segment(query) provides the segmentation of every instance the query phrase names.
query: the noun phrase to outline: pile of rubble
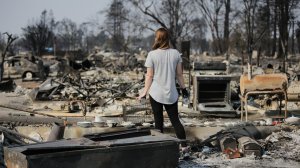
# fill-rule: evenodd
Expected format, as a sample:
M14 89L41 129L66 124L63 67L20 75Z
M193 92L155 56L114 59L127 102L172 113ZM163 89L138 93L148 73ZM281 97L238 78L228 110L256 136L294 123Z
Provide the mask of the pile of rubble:
M97 52L87 57L91 64L90 68L82 68L78 70L65 70L63 75L49 78L34 89L25 89L19 86L15 88L14 95L10 95L14 100L1 102L0 106L29 113L31 116L9 116L7 121L1 121L5 127L0 127L2 134L5 138L4 145L11 146L15 144L21 145L24 147L11 149L30 151L27 147L28 143L38 143L50 140L33 131L24 135L12 130L19 126L16 122L26 122L41 128L46 128L51 135L50 129L56 129L51 123L57 123L66 126L65 137L60 133L59 139L66 138L57 143L63 147L61 149L53 144L50 148L64 150L77 148L85 152L86 148L95 148L105 151L107 147L111 148L130 143L127 138L140 141L139 137L135 139L136 135L141 136L142 145L150 145L146 142L155 142L159 146L163 146L161 140L172 141L173 158L172 165L177 165L176 161L178 154L178 143L175 139L144 129L154 126L149 103L138 102L136 98L143 87L144 80L143 63L145 59L146 53L132 56L127 53L113 53ZM285 107L299 109L299 85L298 81L293 81L293 85L287 86L293 80L297 80L297 74L298 66L290 67L290 75L284 76L284 82L278 84L288 90L289 100L294 97L295 101L282 104L278 103L283 97L278 94L262 94L248 97L247 106L242 107L240 100L240 92L247 92L256 85L250 84L244 90L240 87L237 79L243 75L239 57L231 56L227 62L204 62L200 64L194 64L192 98L193 109L182 110L186 108L179 103L180 118L186 129L187 135L196 139L190 142L191 148L191 157L180 161L179 167L270 167L299 167L299 151L300 133L298 127L288 125L300 125L300 121L298 117L274 120L268 116L270 111L278 111ZM211 117L239 117L244 107L249 110L249 114L254 113L259 114L259 119L255 118L252 122L244 122L237 118L217 119ZM254 87L254 91L263 91L277 89L279 87L269 88L275 83L269 80L266 88ZM256 67L253 72L258 76L267 74L264 68ZM30 96L30 101L19 102L16 100L22 96ZM164 125L166 129L171 129L171 123L166 119ZM43 144L34 144L37 149L43 149ZM154 152L159 151L160 154L166 154L158 148ZM191 60L202 60L195 56ZM197 131L203 139L196 137ZM80 139L72 139L71 134ZM142 151L139 156L144 160L143 155ZM92 133L89 137L84 133ZM212 128L217 133L211 133ZM117 132L123 129L127 132ZM118 131L110 134L111 130ZM51 71L56 68L51 66ZM103 131L100 135L97 131ZM204 134L210 134L204 138ZM95 147L95 141L99 146ZM265 75L268 77L276 75ZM250 82L245 78L246 83ZM161 159L162 163L166 163Z
M60 105L61 109L57 108L57 105L54 105L53 109L71 112L82 111L83 115L86 115L86 112L90 112L101 113L103 109L112 108L109 112L115 110L125 104L123 100L125 99L130 100L130 99L135 100L140 90L143 86L143 79L128 80L120 78L115 78L109 77L100 70L94 70L90 71L86 71L80 74L69 74L64 76L60 78L49 78L38 87L34 89L28 94L33 102L38 101L64 101L64 104ZM114 115L122 115L122 107L121 110L118 110L119 113ZM50 104L46 108L51 110Z
M198 168L213 167L295 167L295 168L300 166L299 160L300 156L299 147L300 136L300 132L299 128L282 127L279 131L272 132L272 134L263 139L259 139L257 142L261 149L261 155L259 156L253 151L253 153L248 155L244 155L245 157L240 158L242 155L235 154L236 159L228 159L228 153L222 151L219 146L202 146L200 149L197 145L192 147L192 155L189 160L181 160L178 166L183 168L192 167ZM241 148L236 152L242 152Z
M263 154L263 158L270 159L277 159L292 160L298 162L300 161L300 149L299 145L300 141L300 130L298 129L294 129L290 130L277 132L274 132L269 136L265 139L264 144L266 151L264 155Z

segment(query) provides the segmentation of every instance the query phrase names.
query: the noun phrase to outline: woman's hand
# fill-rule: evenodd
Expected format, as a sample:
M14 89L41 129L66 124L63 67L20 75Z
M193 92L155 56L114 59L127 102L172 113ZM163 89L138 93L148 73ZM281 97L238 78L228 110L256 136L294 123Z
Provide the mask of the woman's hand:
M189 96L189 92L186 88L182 88L184 89L181 89L183 98L188 98Z
M144 98L146 98L147 92L143 91L139 96L139 97L136 98L139 100L140 100Z

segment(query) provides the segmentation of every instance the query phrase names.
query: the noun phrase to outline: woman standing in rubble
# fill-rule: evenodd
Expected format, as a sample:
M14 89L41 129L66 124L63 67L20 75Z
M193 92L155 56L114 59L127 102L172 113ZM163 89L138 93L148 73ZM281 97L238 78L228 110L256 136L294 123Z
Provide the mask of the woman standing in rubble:
M150 101L155 121L155 128L163 132L163 107L164 107L175 130L177 138L184 140L186 139L186 135L183 126L180 121L178 115L178 92L176 88L176 78L182 90L183 96L188 96L188 92L185 87L184 82L183 75L181 54L175 49L171 49L169 43L170 37L167 29L163 28L159 28L155 33L155 41L152 47L153 50L148 54L145 64L145 67L147 67L147 71L145 81L145 86L143 91L138 98L140 100L146 96L149 92ZM188 145L184 142L180 145L184 148Z

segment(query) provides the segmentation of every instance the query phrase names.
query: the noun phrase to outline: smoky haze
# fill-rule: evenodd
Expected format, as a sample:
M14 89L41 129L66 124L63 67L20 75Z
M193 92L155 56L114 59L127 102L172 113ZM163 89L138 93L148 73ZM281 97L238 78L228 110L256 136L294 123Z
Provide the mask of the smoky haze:
M49 11L52 10L54 18L57 20L60 20L64 18L68 18L72 20L78 24L85 22L98 17L100 23L102 23L105 18L104 14L100 15L96 14L108 8L111 0L57 0L2 0L0 7L0 32L7 32L15 34L22 34L22 29L20 28L27 26L27 25L40 17L42 11L45 10Z

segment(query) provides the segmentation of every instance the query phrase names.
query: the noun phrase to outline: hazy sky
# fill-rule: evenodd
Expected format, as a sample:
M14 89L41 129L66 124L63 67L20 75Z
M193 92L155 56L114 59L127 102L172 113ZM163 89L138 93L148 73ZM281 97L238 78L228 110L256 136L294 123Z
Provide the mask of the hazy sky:
M79 24L88 21L97 16L101 16L96 13L109 7L109 5L112 0L0 0L0 32L8 32L14 34L19 34L22 32L21 28L26 26L34 20L39 18L42 11L46 9L48 11L52 10L56 21L61 20L64 18L69 18ZM103 14L100 18L101 21L103 21L105 16Z

